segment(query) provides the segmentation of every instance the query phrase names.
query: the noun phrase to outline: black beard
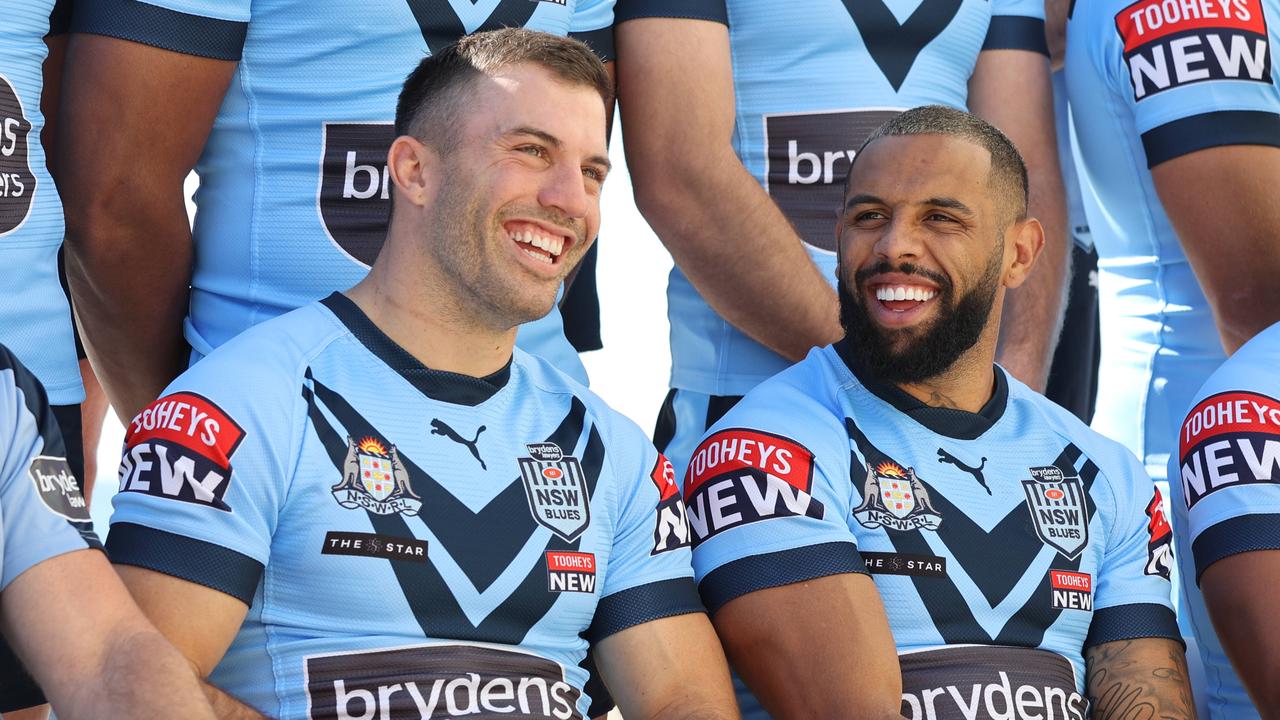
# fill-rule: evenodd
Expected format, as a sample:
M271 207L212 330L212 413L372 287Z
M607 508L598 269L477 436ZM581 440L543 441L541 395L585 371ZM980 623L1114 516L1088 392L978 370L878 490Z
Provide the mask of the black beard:
M841 323L845 333L847 350L853 360L873 376L893 384L917 383L943 374L967 351L975 345L988 323L999 285L1001 248L997 248L975 287L957 300L952 283L944 276L907 263L894 267L884 261L873 267L860 269L854 276L857 293L850 292L843 273L837 276ZM865 305L864 282L872 275L892 272L925 277L938 285L939 314L931 324L921 328L885 329L874 323ZM910 340L896 346L904 337Z

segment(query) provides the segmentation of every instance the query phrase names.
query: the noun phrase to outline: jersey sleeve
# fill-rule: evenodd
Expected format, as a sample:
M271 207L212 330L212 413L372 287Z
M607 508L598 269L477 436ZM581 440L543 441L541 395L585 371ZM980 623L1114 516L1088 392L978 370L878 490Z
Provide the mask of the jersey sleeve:
M299 406L280 389L302 385L261 373L254 374L235 363L223 363L217 353L198 363L128 424L107 550L114 563L143 567L213 588L250 604L270 552L271 543L286 494L302 425Z
M70 25L71 32L95 34L118 38L185 54L224 60L238 61L241 57L249 23L251 0L91 0L76 3Z
M1272 57L1273 43L1261 0L1236 0L1229 4L1180 5L1159 0L1141 0L1119 10L1112 18L1103 18L1101 46L1114 94L1130 105L1150 167L1191 152L1217 146L1238 145L1280 146L1280 92L1273 78Z
M1113 486L1116 514L1112 521L1098 572L1091 624L1085 647L1126 639L1153 637L1181 640L1171 602L1172 534L1164 509L1163 497L1136 458L1126 452L1124 475Z
M694 568L703 601L713 613L737 597L756 591L841 573L866 573L866 569L846 520L852 509L852 487L847 473L848 442L830 433L780 433L775 419L781 416L794 420L812 415L808 407L766 410L750 396L709 431L692 455L683 488L694 546Z
M1280 549L1280 400L1256 391L1232 390L1211 394L1192 408L1180 427L1178 454L1170 460L1170 476L1172 486L1181 488L1179 501L1188 506L1188 529L1197 585L1204 570L1220 559L1243 552Z
M981 50L1025 50L1049 56L1045 33L1044 3L1033 0L992 0L992 18Z
M618 0L615 11L617 23L639 18L654 17L705 20L728 25L727 0Z
M68 464L58 425L48 405L43 387L6 349L0 347L0 504L0 535L3 551L0 592L21 574L40 562L65 553L100 546L92 531L87 506Z
M615 0L580 0L573 12L568 35L585 43L606 63L615 59L613 36L614 14Z
M629 452L623 451L621 462L611 463L618 474L620 509L615 527L609 563L602 585L600 600L587 637L592 643L629 627L665 617L704 611L692 579L691 555L686 514L670 462L655 450L638 428L634 428L633 444L642 448L633 462Z

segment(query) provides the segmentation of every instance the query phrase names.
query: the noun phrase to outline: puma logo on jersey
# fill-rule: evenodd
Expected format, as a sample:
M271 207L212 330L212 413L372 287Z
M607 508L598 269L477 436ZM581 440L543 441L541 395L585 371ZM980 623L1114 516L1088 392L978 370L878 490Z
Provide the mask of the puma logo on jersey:
M972 475L990 496L992 493L985 480L983 473L987 459L985 456L981 458L980 465L975 468L964 463L940 447L937 452L939 457L938 462L946 464L951 464L963 471Z
M487 429L483 424L478 428L472 440L467 440L444 422L438 419L434 419L430 422L432 429L431 434L445 437L457 443L464 445L481 465L482 469L487 471L487 467L479 452L477 443L480 434Z

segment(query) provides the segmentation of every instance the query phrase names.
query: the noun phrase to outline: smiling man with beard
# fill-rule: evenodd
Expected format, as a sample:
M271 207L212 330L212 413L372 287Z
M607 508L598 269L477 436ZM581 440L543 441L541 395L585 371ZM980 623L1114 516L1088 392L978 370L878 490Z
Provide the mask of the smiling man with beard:
M993 363L1004 293L1024 282L1044 242L1039 222L1026 216L1027 176L1022 160L1006 136L973 115L937 105L907 111L886 123L862 146L851 168L837 226L839 294L846 338L760 385L712 428L692 456L683 491L693 533L695 574L731 662L773 717L988 718L1191 717L1183 653L1170 604L1165 523L1160 497L1134 456L1018 382Z

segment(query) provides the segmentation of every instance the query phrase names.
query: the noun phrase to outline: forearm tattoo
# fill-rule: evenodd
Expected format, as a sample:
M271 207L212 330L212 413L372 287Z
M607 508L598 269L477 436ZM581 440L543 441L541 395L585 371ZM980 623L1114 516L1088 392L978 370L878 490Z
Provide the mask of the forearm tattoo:
M1147 652L1135 652L1134 641L1118 641L1091 648L1087 654L1087 690L1094 720L1190 720L1196 717L1182 650L1170 641L1159 652L1150 647Z

